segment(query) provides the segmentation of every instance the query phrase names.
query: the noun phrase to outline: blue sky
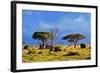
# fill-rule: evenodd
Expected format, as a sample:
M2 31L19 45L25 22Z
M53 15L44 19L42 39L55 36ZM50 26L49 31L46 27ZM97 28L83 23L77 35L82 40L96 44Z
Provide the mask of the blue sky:
M57 43L61 43L62 40L60 39L64 36L68 34L74 33L78 33L83 34L86 38L84 40L80 41L84 43L90 44L91 40L90 42L91 38L90 40L91 36L91 27L90 29L91 25L91 15L90 13L74 12L60 12L56 11L58 12L52 11L44 11L28 10L23 10L22 13L22 35L23 35L22 37L23 41L27 44L38 44L38 41L33 39L32 38L32 33L36 32L37 31L48 31L49 28L53 28L57 27L58 28L60 33L61 33L58 39L57 38Z

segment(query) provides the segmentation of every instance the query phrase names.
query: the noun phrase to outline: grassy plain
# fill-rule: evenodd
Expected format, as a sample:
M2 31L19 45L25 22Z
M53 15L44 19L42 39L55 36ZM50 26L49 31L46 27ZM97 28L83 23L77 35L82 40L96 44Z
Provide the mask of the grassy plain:
M59 49L61 50L54 52L49 52L49 49L37 49L40 47L36 46L30 46L26 49L23 48L22 53L22 62L25 63L39 62L43 62L56 61L63 61L78 60L86 60L91 59L91 49L90 45L86 45L86 48L80 48L80 46L76 46L76 48L73 46L58 45L56 45L61 47Z

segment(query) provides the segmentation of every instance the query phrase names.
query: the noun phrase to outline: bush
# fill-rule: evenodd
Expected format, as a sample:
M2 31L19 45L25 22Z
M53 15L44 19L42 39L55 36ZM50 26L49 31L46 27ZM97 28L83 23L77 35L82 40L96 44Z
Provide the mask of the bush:
M26 45L25 44L24 49L28 49L28 47L30 46Z
M61 51L61 46L56 46L54 49L55 53L56 52L60 51L59 52Z
M38 54L42 54L41 50L39 53L38 51Z
M70 52L72 51L68 52L67 56L69 56L80 55L76 52Z
M89 60L87 59L91 59L91 57L87 57L86 59Z
M80 44L81 49L82 48L86 48L86 45L82 43L83 44Z

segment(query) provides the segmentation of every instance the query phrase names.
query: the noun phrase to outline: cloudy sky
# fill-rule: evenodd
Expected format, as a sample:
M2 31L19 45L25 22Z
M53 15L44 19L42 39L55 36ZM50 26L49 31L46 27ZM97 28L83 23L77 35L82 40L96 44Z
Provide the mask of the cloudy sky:
M90 43L90 40L91 36L90 38L91 32L91 21L90 17L91 19L91 14L89 13L84 13L80 12L82 13L76 12L63 12L47 11L43 11L27 10L23 10L22 13L22 24L23 30L22 28L23 41L28 44L38 44L38 42L36 40L32 39L32 33L36 32L37 31L48 31L49 28L53 28L57 27L59 29L60 35L58 39L57 38L57 43L61 43L62 39L61 38L66 35L69 34L74 33L78 33L83 34L86 38L80 42L91 44Z

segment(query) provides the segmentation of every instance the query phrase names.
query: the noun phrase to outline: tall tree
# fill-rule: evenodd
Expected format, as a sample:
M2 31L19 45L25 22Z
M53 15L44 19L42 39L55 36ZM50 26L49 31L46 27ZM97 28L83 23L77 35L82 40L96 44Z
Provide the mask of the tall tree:
M51 41L51 47L50 51L54 51L54 46L56 42L56 40L60 34L59 31L59 30L56 26L55 28L53 27L49 29L49 30L51 34L51 39L50 37Z
M40 49L45 48L45 44L46 45L48 40L49 40L51 35L50 32L35 32L32 34L32 38L38 40L40 44ZM41 48L41 46L42 46L42 47Z
M65 36L61 39L66 40L68 40L69 43L73 43L75 48L79 40L81 40L85 38L85 36L81 34L70 34Z

